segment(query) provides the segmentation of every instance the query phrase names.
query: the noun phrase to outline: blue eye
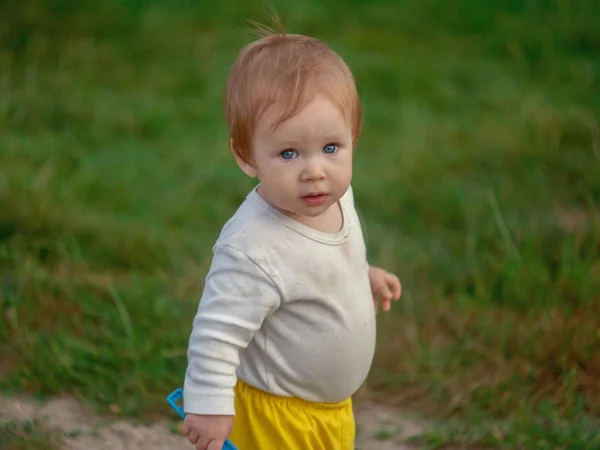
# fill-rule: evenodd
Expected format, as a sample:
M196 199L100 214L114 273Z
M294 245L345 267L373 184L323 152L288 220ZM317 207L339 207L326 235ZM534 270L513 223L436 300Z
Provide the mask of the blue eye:
M282 158L287 160L291 159L296 156L296 151L291 149L289 149L281 152L281 156Z
M324 146L323 151L328 154L333 154L337 152L338 148L338 146L334 144L326 144L328 145Z

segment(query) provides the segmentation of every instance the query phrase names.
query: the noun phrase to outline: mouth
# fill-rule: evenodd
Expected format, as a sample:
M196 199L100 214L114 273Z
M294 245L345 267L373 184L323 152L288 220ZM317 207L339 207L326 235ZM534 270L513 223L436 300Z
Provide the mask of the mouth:
M329 195L323 192L314 192L316 193L311 193L301 197L304 202L309 206L319 206L323 204L326 200L328 196Z

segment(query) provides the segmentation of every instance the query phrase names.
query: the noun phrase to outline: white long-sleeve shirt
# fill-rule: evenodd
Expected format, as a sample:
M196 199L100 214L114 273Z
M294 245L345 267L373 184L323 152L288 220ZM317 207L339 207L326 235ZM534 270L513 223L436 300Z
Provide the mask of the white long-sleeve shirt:
M340 201L343 217L343 229L334 233L321 232L299 223L270 206L254 189L224 227L213 249L213 257L189 340L188 366L184 384L184 412L198 414L234 414L234 387L238 378L251 385L276 395L297 397L314 402L340 402L353 395L366 378L372 362L375 346L375 312L368 274L365 244L350 187Z

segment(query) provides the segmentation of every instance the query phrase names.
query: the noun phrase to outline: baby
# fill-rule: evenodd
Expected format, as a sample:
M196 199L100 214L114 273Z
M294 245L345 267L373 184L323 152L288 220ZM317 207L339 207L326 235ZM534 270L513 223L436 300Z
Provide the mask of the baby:
M376 314L378 298L386 312L400 296L400 282L396 276L367 263L365 245L351 187L353 153L361 126L361 108L352 73L342 59L318 39L273 32L243 48L231 71L226 88L226 115L230 131L230 148L242 172L260 180L222 230L213 250L213 257L189 341L189 362L184 385L184 433L197 450L220 450L227 438L240 450L354 450L355 428L351 397L363 383L371 367L376 342Z

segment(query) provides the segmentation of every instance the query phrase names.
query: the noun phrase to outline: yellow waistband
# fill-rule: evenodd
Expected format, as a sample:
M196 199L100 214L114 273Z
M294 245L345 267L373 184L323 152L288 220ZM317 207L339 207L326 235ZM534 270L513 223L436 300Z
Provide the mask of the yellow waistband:
M271 402L304 408L323 410L338 410L345 409L352 406L352 399L350 398L338 403L328 403L314 402L295 397L291 397L281 396L269 393L248 384L243 381L238 379L236 387L236 391L241 395L251 397L255 396Z

